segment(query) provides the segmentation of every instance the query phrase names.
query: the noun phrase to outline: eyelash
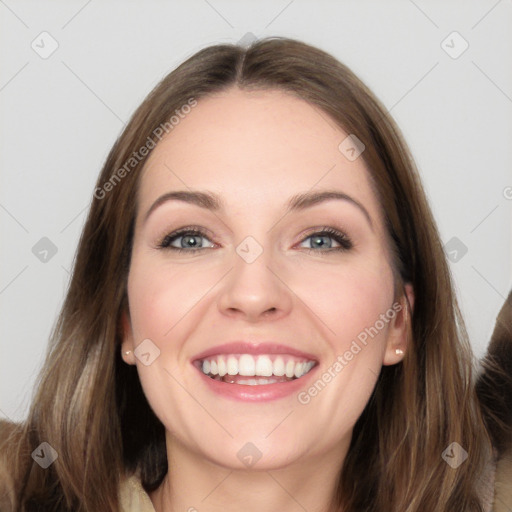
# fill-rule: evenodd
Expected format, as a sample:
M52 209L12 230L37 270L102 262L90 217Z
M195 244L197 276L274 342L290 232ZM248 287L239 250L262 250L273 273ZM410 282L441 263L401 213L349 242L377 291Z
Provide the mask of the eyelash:
M354 245L350 238L345 234L331 227L326 226L312 232L301 241L301 243L315 235L320 236L329 236L339 243L340 247L324 249L301 248L310 254L312 252L319 253L345 252L352 249ZM201 251L205 249L212 249L209 247L204 247L187 249L170 246L173 241L181 236L187 235L200 236L207 238L206 234L202 230L192 226L182 228L167 235L157 244L157 248L162 250L167 249L181 253L186 252L188 253Z

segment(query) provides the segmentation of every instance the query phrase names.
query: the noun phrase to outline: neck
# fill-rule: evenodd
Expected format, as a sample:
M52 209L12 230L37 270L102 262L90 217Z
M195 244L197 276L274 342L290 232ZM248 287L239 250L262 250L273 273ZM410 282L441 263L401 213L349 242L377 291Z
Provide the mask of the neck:
M281 468L233 469L219 465L189 450L167 434L168 472L159 488L149 494L156 512L227 512L243 510L245 512L276 512L284 510L292 512L334 512L330 504L335 491L342 464L350 442L350 436L335 450L303 458L299 461Z

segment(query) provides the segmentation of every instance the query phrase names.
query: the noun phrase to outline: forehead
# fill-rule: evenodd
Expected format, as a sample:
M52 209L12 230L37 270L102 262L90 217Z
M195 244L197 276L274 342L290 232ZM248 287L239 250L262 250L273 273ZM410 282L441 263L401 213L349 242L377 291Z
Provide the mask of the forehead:
M239 205L282 204L290 195L320 188L335 188L355 196L366 205L375 218L378 214L376 200L371 190L368 172L362 157L350 162L338 147L348 135L326 114L317 107L286 92L274 90L245 91L234 88L229 90L201 99L156 146L145 164L139 190L139 207L143 210L160 195L171 190L195 189L210 190L224 197L227 204Z

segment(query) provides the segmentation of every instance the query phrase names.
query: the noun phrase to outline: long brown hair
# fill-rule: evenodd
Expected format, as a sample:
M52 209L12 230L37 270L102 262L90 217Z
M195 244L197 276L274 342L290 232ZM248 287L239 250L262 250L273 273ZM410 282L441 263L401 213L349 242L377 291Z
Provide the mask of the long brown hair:
M440 238L411 156L397 126L368 88L346 67L327 53L298 41L282 38L267 38L245 48L234 45L217 45L201 50L164 78L140 105L114 145L101 172L78 249L67 296L52 337L27 420L14 429L3 449L11 475L9 494L14 509L30 511L43 503L47 511L118 511L118 484L123 475L137 472L147 492L158 487L167 471L164 429L145 399L135 367L124 364L120 356L119 316L127 304L126 286L137 203L138 183L146 157L125 165L183 105L227 88L284 90L318 107L346 132L355 134L367 146L363 154L385 217L388 240L393 253L395 274L402 283L411 283L416 294L410 330L410 347L402 364L383 367L371 398L355 426L349 452L343 464L332 510L413 512L482 511L477 485L490 452L488 436L478 408L472 378L472 354L454 293ZM47 469L40 468L29 455L44 440L58 452L58 459ZM454 441L469 453L469 459L455 470L443 460L442 453Z

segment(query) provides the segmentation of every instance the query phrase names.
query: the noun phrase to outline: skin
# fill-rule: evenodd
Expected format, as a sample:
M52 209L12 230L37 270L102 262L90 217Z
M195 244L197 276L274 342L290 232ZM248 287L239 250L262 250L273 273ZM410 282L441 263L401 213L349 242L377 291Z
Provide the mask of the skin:
M248 403L220 397L207 389L191 362L200 351L233 340L273 340L316 355L318 379L346 351L361 332L370 326L398 300L404 306L403 296L394 297L393 275L383 222L362 156L351 163L337 148L347 135L313 105L281 91L245 92L235 88L202 100L154 149L144 168L139 191L133 249L128 281L129 311L123 317L124 336L122 347L126 364L136 364L141 383L149 403L165 427L169 472L160 487L149 495L157 512L201 511L326 511L350 442L353 426L365 407L382 365L397 364L403 357L396 349L406 350L406 332L403 309L307 404L300 404L296 394L275 401ZM163 194L175 190L199 190L217 193L225 203L225 210L215 212L176 200L163 203L143 220L152 203ZM327 188L342 191L362 204L370 216L372 226L360 209L348 201L331 200L285 215L286 202L292 195ZM158 242L169 233L191 224L203 227L208 232L194 241L207 249L187 249L187 254L157 248ZM326 253L327 248L340 246L330 235L315 243L314 237L325 225L342 231L352 239L353 249ZM263 247L263 253L250 265L236 253L237 246L249 235ZM132 352L147 337L160 349L160 355L147 367ZM247 442L253 443L263 455L253 467L245 467L236 454ZM412 305L414 295L408 284L405 289ZM182 237L171 244L181 248Z

